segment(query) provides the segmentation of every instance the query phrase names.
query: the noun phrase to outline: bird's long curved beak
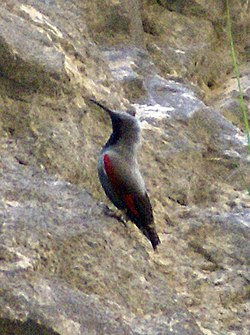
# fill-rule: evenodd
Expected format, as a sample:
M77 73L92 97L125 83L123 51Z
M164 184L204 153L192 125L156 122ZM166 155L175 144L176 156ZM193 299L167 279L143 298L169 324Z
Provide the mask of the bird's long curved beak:
M104 110L109 113L110 117L113 113L114 115L114 112L106 107L100 103L91 98L90 100L89 98L89 101L95 104Z

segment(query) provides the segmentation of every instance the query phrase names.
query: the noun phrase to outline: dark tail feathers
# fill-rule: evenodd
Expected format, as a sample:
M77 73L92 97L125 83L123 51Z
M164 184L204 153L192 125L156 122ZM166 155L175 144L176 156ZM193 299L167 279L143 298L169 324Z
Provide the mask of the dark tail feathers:
M161 242L155 230L151 230L147 233L146 237L147 236L151 243L154 250L156 251L157 249L157 247Z

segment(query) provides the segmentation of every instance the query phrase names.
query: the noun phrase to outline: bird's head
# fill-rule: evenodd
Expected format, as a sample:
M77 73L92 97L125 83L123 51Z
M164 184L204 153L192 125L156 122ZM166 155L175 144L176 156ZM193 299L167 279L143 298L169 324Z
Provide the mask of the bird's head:
M108 113L111 119L112 124L113 132L109 141L107 145L113 145L119 142L129 146L136 145L140 143L140 125L138 120L132 115L128 113L124 112L117 111L113 111L107 108L98 102L92 99L89 100L94 103L100 107Z

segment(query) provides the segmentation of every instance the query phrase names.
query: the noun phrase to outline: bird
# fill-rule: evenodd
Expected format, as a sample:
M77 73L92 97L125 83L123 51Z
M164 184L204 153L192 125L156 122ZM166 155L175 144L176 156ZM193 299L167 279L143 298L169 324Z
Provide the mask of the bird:
M135 224L151 243L154 250L156 250L160 240L156 231L154 221L153 211L143 178L139 170L137 155L141 140L141 131L139 121L133 116L125 112L115 111L111 110L95 100L90 98L90 101L108 113L112 123L112 132L108 140L101 150L98 161L98 174L100 182L105 193L109 199L118 209L123 211L130 220Z

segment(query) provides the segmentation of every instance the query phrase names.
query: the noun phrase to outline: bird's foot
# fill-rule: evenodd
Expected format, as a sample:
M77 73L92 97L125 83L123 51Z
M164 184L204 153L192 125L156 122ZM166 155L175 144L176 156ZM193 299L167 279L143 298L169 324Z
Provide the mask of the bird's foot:
M123 215L119 210L115 209L114 210L109 207L105 204L103 206L103 210L104 214L108 216L116 219L121 222L127 227L127 221L126 216Z
M119 221L123 223L122 224L127 228L127 225L128 219L126 215L122 213L121 215L120 213L120 216Z

